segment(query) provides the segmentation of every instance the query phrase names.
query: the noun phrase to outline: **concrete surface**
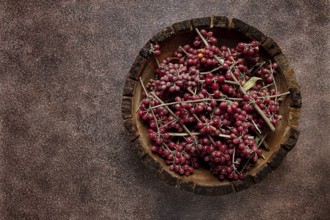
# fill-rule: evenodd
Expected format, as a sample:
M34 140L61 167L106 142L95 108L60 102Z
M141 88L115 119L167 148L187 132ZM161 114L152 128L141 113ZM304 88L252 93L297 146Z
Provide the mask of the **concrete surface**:
M28 1L0 0L0 171L1 178L0 197L0 219L330 219L330 127L330 81L329 72L330 48L329 18L330 2L325 0L315 1L287 0L273 1L217 1L213 0L159 1L98 0L92 1ZM152 35L164 27L178 21L211 15L220 15L239 18L274 38L290 60L302 87L303 105L301 120L301 134L297 146L291 151L278 169L260 183L244 191L220 197L205 197L178 190L163 183L149 172L129 148L121 118L120 101L126 75L139 50Z

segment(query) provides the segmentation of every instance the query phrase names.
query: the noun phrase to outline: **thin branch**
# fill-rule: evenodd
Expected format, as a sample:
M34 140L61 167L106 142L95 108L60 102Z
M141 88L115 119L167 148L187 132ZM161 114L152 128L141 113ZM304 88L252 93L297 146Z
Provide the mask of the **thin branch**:
M258 145L257 147L258 149L261 145L262 144L265 149L265 150L269 151L270 149L267 143L264 141L267 135L268 135L268 131L264 136L262 136L258 133L256 131L256 134L260 140L259 144Z
M212 137L210 136L212 135L208 135L208 137L211 142L215 147L216 145Z
M178 120L178 118L176 114L167 106L164 107L168 110L168 111L174 118ZM165 103L153 92L149 93L158 101L163 104ZM187 127L183 124L181 124L184 130L191 136L192 136L191 133Z
M227 97L228 96L224 97L229 100L236 101L241 101L244 99L242 98L237 98ZM226 99L226 101L227 101L227 100Z
M240 85L240 84L234 81L229 80L225 80L224 82L229 84Z
M194 115L193 113L194 118L199 122L202 122L195 113Z
M160 64L158 58L157 59L156 55L154 55L155 60L158 68L159 66L160 68Z
M276 97L285 96L291 93L289 92L291 91L287 91L287 92L279 94L268 96L265 97L268 98L272 98ZM262 98L264 97L260 97L258 98Z
M174 155L174 151L173 151L170 149L169 148L165 143L163 143L163 147L164 145L166 149L173 155Z
M257 131L261 134L261 132L257 125L256 124L252 118L252 122Z
M231 50L230 52L230 48L227 48L227 50L230 56L231 54L232 56Z
M186 133L175 133L171 132L173 133L169 132L171 133L167 133L171 136L183 137L188 136L195 136L200 135L200 133L194 132L190 132L190 134Z
M227 138L231 138L231 136L229 135L224 134L220 134L219 137Z
M240 84L234 81L228 80L224 80L225 83L236 85L240 85ZM206 81L204 80L198 80L199 82L203 83Z
M270 84L269 84L261 88L261 90L269 87L273 85L273 83L272 83Z
M196 95L196 93L195 93L189 88L186 89L191 93L193 94L191 95Z
M142 100L141 100L136 111L137 112L138 112L142 104Z
M245 164L241 170L240 172L241 174L243 170L244 171L250 160L251 160L252 156L250 156Z
M149 95L145 87L141 77L139 77L139 80L144 91L147 97L149 96Z
M157 130L157 133L160 134L159 132L159 128L157 119L152 108L151 107L149 103L149 108L151 111L153 118L154 118ZM146 94L147 97L149 97L149 95L145 87L141 77L139 77L140 82L143 89Z
M152 52L158 68L159 66L160 68L160 64L158 60L158 59L154 53L154 46L155 45L151 44L151 50L150 51Z
M224 64L224 60L219 58L217 55L214 55L214 57L222 66Z
M259 69L266 63L264 62L260 63L257 63L251 68L250 69L252 77L258 69L259 68ZM258 68L254 69L255 67L259 67Z
M203 72L199 72L199 74L204 75L205 74L212 73L222 68L222 66L220 66L218 67L213 69L209 71Z
M190 132L190 134L182 132L180 133L169 132L171 133L167 133L171 136L177 136L182 137L189 136L193 136L204 135L198 132ZM231 136L230 135L220 134L219 137L227 138L231 138ZM213 137L210 135L209 135L209 136Z
M271 71L271 76L273 80L275 92L275 94L277 94L277 90L278 92L276 82L274 77L274 73L273 75L274 71L272 67L272 63L270 60L270 71L271 69L270 73ZM275 103L277 100L277 95L275 98Z
M166 103L162 102L164 103L151 107L153 108L157 108L167 106L183 103L183 102L190 103L195 103L209 101L215 100L218 101L228 101L225 99L214 99L206 98L206 99L190 100L184 101L174 102Z
M187 55L188 55L187 50L186 52L182 46L179 46L180 49Z
M254 101L252 104L253 106L262 117L268 126L271 130L271 131L275 131L275 127L274 126L269 119L265 114Z
M195 28L195 30L203 42L205 46L209 46L208 42L206 40L202 35L198 29L199 28Z
M168 122L160 127L161 128L165 127L170 124L177 121L177 119L175 119L173 120L169 122Z
M159 128L158 121L154 113L153 109L149 108L151 109L151 112L155 121L156 126L157 130L157 133L160 134L159 130L160 132Z

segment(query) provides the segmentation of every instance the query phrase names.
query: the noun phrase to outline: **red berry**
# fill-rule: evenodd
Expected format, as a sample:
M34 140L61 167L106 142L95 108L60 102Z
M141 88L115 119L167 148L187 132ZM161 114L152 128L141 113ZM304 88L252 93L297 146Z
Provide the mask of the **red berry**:
M212 85L212 89L215 90L216 90L220 87L219 86L217 83L213 83Z

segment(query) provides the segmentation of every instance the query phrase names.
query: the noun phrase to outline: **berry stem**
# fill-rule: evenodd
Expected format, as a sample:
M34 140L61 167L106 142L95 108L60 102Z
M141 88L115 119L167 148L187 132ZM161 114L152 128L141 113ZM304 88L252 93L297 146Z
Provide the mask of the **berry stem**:
M150 105L149 103L149 108L151 111L153 118L154 118L157 130L157 133L160 134L159 129L159 127L158 122L153 110ZM139 77L140 82L143 89L147 97L149 97L149 95L145 87L141 77Z
M142 104L142 100L141 100L136 111L137 112L138 112Z
M176 119L173 120L168 122L160 127L161 128L165 127L170 124L174 122L178 122L177 121Z
M239 85L240 85L240 84L234 81L228 80L223 81L228 84Z
M279 94L268 96L265 97L268 98L275 98L273 97L277 98L275 97L285 96L291 93L289 92L291 91L287 91L287 92ZM265 98L263 97L258 97L261 98Z
M157 64L157 67L160 67L160 64L157 57L154 55L155 60Z
M201 133L197 132L190 132L190 134L188 133L167 133L171 136L177 136L181 137L188 136L195 136L202 135ZM219 137L227 138L231 138L231 137L230 135L220 134Z
M196 114L193 114L194 118L199 122L201 122L201 121Z
M181 46L179 46L179 50L180 49L186 54L184 55L188 55L187 51L185 51L185 49Z
M269 147L268 146L264 141L267 136L269 132L268 132L262 137L258 134L256 135L260 138L261 138L257 146L257 150L263 143L264 147L267 147L265 149L269 151Z
M257 131L261 134L261 131L260 130L256 124L253 119L251 120L253 124Z
M214 140L211 135L208 135L208 137L211 142L215 147L216 145L215 143Z
M164 145L166 149L173 155L175 154L175 152L168 148L168 146L164 143L163 142L163 147Z
M157 64L157 67L161 67L160 66L159 62L155 54L155 49L153 44L151 44L151 50L150 50L153 54L154 57Z
M209 71L203 72L199 72L199 74L204 75L205 74L212 73L216 71L221 69L223 67L219 67L215 68Z
M269 87L273 85L273 83L269 84L261 88L262 89L268 88Z
M150 104L149 104L149 108L151 111L153 118L154 118L157 130L157 133L160 134L160 132L157 118L156 117L153 109L151 107L150 109Z
M139 77L139 80L144 91L147 97L149 97L149 95L146 89L146 87L145 87L141 77Z
M183 137L186 136L195 136L200 135L200 133L194 132L190 132L190 134L188 133L175 133L171 132L173 133L167 133L171 136Z
M275 128L272 123L271 123L269 119L265 114L254 101L252 104L253 106L265 121L266 123L272 131L275 131Z
M231 64L232 65L228 68L227 72L230 71L231 73L231 71L235 66L236 68L236 66L238 62L236 60L235 62Z
M275 94L277 94L277 90L278 92L276 82L274 76L274 71L272 67L272 63L270 60L270 73L274 83ZM275 101L277 101L277 96L275 96Z
M253 76L257 70L261 68L265 63L266 62L261 62L263 63L257 63L252 67L250 69L252 77ZM259 68L254 68L257 67Z
M219 137L227 138L231 138L231 136L229 135L223 134L219 134Z
M194 92L189 88L186 89L193 95L196 95L196 93Z
M214 55L214 57L222 66L224 64L224 60L219 58L217 55Z
M235 155L236 151L235 153L236 149L234 146L233 151L232 160L232 164L234 168L234 171L238 170L237 169L235 165Z
M242 173L245 169L252 157L253 156L250 156L245 164L239 173Z
M206 99L190 100L176 102L164 103L164 102L161 104L151 107L152 108L156 108L168 106L178 104L185 102L188 103L195 103L209 101L215 100L216 101L228 101L225 99L214 99L206 98Z
M230 48L227 48L227 50L230 56L231 54L232 56L231 50L230 52Z
M244 99L242 98L234 98L226 96L224 96L227 102L228 100L237 101L241 101Z
M198 29L199 28L195 28L195 30L203 42L205 46L209 46L208 42L206 40L202 35Z

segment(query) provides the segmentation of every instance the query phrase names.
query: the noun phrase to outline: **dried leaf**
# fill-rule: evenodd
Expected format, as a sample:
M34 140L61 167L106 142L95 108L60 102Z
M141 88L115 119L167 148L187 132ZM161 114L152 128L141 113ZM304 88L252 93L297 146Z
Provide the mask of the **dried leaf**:
M261 78L257 77L252 77L249 79L250 80L246 82L243 87L244 90L247 91L255 86L257 81L259 80L263 80Z

